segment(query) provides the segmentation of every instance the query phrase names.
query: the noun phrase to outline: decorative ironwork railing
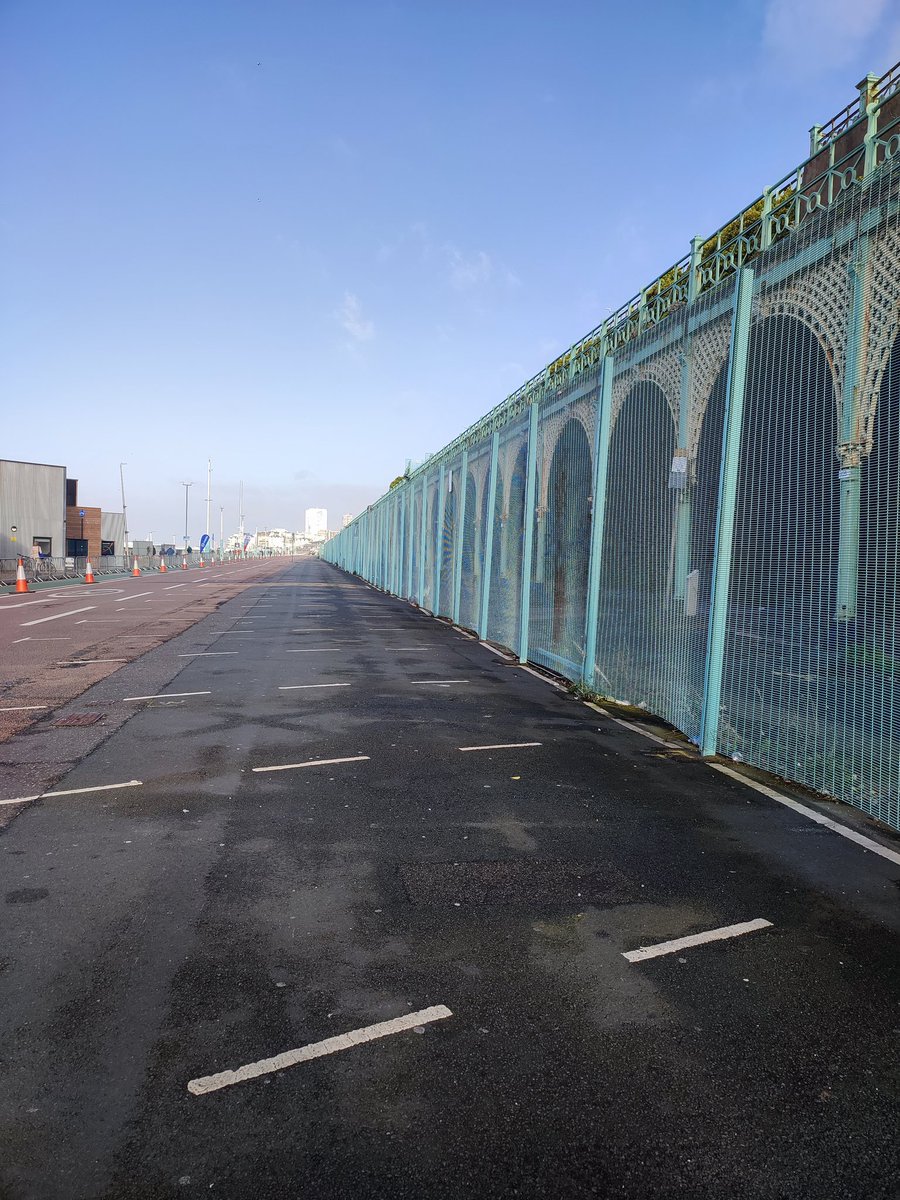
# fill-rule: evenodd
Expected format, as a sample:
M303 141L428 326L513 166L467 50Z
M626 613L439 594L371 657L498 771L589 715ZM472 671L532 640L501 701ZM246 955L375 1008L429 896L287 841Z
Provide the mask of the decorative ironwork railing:
M576 377L597 364L602 356L628 344L678 308L717 286L812 215L833 205L849 189L862 186L875 167L900 154L900 62L879 77L870 74L859 86L860 96L823 126L814 126L810 156L780 179L707 238L694 238L691 250L557 358L524 383L449 444L411 470L410 479L418 475L438 458L471 445L526 409L531 402L570 384ZM865 120L867 127L856 139L851 132Z

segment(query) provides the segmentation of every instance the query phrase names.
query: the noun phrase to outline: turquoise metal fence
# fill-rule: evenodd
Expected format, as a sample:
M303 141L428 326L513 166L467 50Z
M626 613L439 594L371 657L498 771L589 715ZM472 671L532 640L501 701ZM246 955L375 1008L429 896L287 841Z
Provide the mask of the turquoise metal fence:
M885 75L863 80L858 100L811 134L810 157L710 238L694 238L689 254L438 454L426 461L327 544L324 558L610 698L644 706L684 730L706 753L731 755L836 796L900 829L900 172L900 64Z

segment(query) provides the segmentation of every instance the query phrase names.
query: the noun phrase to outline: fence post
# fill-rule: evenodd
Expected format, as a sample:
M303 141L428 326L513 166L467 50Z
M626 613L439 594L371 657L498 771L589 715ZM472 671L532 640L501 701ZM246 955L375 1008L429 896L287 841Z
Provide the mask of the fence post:
M865 288L869 246L868 237L859 237L849 269L851 278L851 308L847 334L846 361L841 409L840 442L838 446L840 519L836 619L841 622L853 621L856 617L858 574L862 441L859 425L860 390L866 358L866 301Z
M726 388L722 457L720 472L707 651L700 733L700 749L703 756L715 755L717 749L732 557L737 486L740 461L743 412L746 384L754 277L752 268L741 268L737 274Z
M440 466L438 489L438 516L436 536L434 581L433 610L436 614L440 614L440 593L443 563L443 532L446 508L446 473L445 464L443 461Z
M452 620L454 624L459 624L461 599L463 546L465 530L468 471L468 448L462 451L461 472L461 494L457 512L456 543L455 548L454 583L452 609Z
M582 682L587 686L592 686L594 681L599 609L599 594L605 518L610 436L613 371L613 356L607 355L602 359L594 451L594 469L586 611L585 650L582 672Z
M524 539L522 563L519 662L527 662L528 656L533 543L535 512L539 402L533 400L530 413L528 451L526 471L526 486L524 512Z
M490 501L487 513L487 527L485 533L485 546L483 567L482 591L478 627L479 637L483 640L487 638L489 601L492 575L492 564L494 533L494 513L496 505L496 486L500 435L499 430L495 430L492 437L488 492Z
M866 179L871 175L877 164L878 101L877 90L878 76L870 73L857 86L860 96L859 105L859 115L866 118L866 131L864 135L864 151L863 174Z

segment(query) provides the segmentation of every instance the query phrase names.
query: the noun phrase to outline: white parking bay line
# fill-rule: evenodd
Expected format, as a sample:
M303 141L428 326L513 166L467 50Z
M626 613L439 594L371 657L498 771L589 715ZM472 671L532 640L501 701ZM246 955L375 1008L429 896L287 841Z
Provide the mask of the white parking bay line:
M98 785L89 787L46 792L42 793L42 797L56 797L80 794L138 786L143 786L142 781L134 779L126 782L103 785Z
M187 697L212 694L207 690L205 691L198 691L183 693L177 693L159 694L128 697L124 697L122 701L138 701L156 699L163 699Z
M288 653L309 653L332 652L339 652L343 647L325 647L323 648L313 648L293 649L284 651Z
M124 603L134 599L139 598L153 594L149 591L145 591L145 592L123 597L120 598L119 603Z
M350 757L327 759L315 759L300 763L295 763L253 768L252 772L261 773L289 770L362 761L369 761L369 756Z
M193 1095L198 1096L237 1084L305 1062L398 1033L418 1028L425 1024L451 1017L452 1011L444 1005L437 1005L396 1018L354 1030L231 1070L190 1080L186 1089Z
M298 685L280 685L278 690L300 690L316 688L324 688L347 687L352 685L348 683L324 683L320 684Z
M466 684L470 682L467 680L430 680L408 681L412 684L423 685L436 685L445 686L453 684Z
M522 743L516 743L489 745L458 747L458 751L465 752L491 750L496 750L508 748L521 748L542 746L541 742L526 742Z
M53 798L118 789L144 785L141 780L131 780L122 783L99 785L90 787L44 792L39 794L0 801L0 805L10 805L23 803L45 798Z
M86 611L94 609L96 605L89 605L44 617L21 623L22 627L28 627L43 623L60 619Z
M756 919L728 926L638 949L633 951L623 952L623 956L630 962L636 962L673 953L691 947L738 936L772 926L772 922L764 919Z
M5 712L32 711L49 707L44 705L34 705L30 706L24 706L0 708L0 711Z

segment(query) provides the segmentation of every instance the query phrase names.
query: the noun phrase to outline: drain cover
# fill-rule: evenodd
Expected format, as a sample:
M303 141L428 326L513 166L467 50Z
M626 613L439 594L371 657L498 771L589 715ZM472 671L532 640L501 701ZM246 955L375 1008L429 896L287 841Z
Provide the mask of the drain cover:
M573 864L567 861L518 861L470 862L433 864L404 864L398 872L412 904L510 904L555 902L575 905L594 902L606 904L627 902L633 899L633 890L621 872L607 864Z
M59 719L53 722L54 727L72 727L89 726L94 724L100 720L103 714L97 713L82 712L70 715Z

